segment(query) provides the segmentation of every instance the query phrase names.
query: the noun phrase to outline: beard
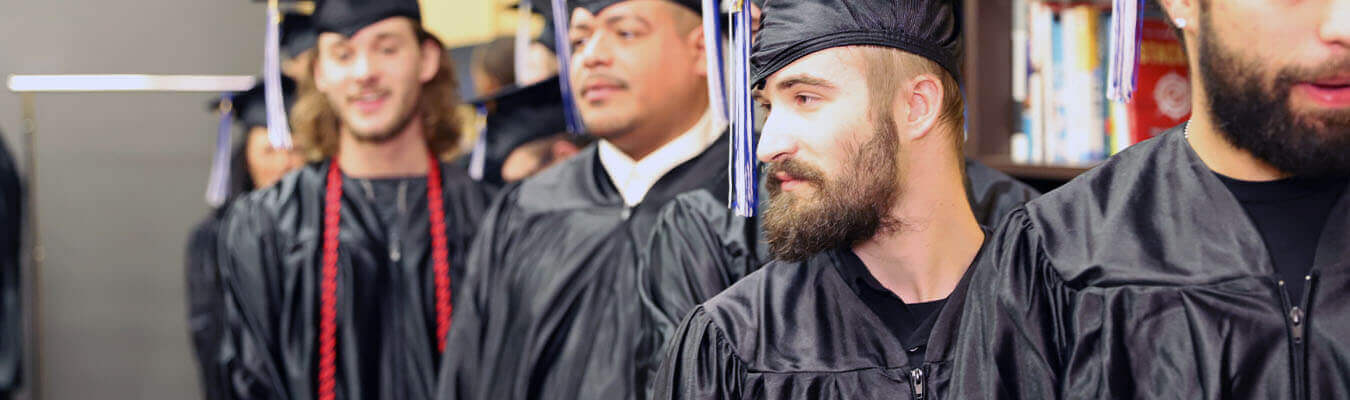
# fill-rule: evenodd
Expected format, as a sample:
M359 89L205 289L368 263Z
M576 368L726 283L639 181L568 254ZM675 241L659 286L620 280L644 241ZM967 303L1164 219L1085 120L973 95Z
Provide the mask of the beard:
M772 255L777 259L792 262L803 261L817 253L847 245L851 246L897 227L900 223L889 215L898 194L896 151L898 147L898 135L893 120L887 116L874 119L876 134L862 148L850 153L858 155L848 162L840 177L828 178L816 168L792 159L765 165L768 182L769 202L763 216L763 222L767 244ZM815 196L810 198L781 192L781 181L775 176L780 172L785 173L814 188Z
M1279 70L1270 86L1263 83L1261 76L1265 69L1258 61L1244 58L1219 43L1211 21L1202 17L1199 70L1216 127L1231 144L1250 153L1281 171L1295 176L1314 177L1341 176L1350 174L1350 110L1296 113L1290 100L1294 86L1299 82L1307 82L1350 70L1350 58L1336 60L1312 68L1288 67Z

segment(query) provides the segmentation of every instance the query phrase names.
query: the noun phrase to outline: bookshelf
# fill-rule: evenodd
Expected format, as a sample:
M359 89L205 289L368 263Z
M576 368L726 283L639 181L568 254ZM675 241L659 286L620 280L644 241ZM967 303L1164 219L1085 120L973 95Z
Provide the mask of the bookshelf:
M1184 49L1160 10L1151 5L1143 10L1137 92L1129 103L1115 103L1105 99L1110 2L1104 0L963 0L965 52L962 80L967 108L967 156L1015 177L1053 187L1074 178L1130 144L1145 140L1185 121L1190 113L1190 88Z
M1018 178L1048 182L1066 182L1091 167L1016 163L1010 160L1010 143L1014 128L1018 123L1014 111L1017 105L1013 100L1012 89L1013 42L1011 36L1014 11L1012 1L964 0L965 65L963 70L967 110L968 136L965 150L967 155L991 167Z

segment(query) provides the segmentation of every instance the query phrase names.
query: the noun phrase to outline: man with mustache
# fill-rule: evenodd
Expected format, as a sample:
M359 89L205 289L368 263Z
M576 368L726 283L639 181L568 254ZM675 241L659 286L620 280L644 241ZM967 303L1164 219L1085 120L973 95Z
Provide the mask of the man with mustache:
M1192 120L1154 139L1132 147L1056 191L1031 202L1013 214L994 236L972 275L966 312L959 332L952 398L1050 399L1055 398L1322 399L1350 398L1350 295L1350 198L1345 194L1350 173L1350 0L1161 0L1162 5L1184 36L1194 91Z
M763 24L751 59L756 98L769 109L757 152L765 164L770 198L762 219L766 240L774 260L697 308L681 323L656 378L656 399L872 399L927 398L931 386L945 384L948 337L959 316L963 276L980 251L985 234L973 213L964 179L963 101L957 83L961 53L960 2L941 0L894 2L887 0L770 0L765 4Z
M702 192L725 201L727 193L727 141L724 127L715 122L709 106L699 2L694 0L572 0L560 11L570 14L570 74L572 94L588 133L600 139L571 159L506 188L489 213L471 253L467 288L455 307L457 317L450 338L438 393L440 399L637 399L648 384L638 363L660 349L642 347L639 339L647 329L637 289L645 284L636 267L660 209L681 193ZM679 282L648 282L663 291L686 291Z
M422 28L417 1L324 0L313 15L318 37L314 54L301 77L299 97L291 115L299 151L311 162L268 188L250 193L236 201L221 224L220 265L227 318L220 358L229 376L233 397L252 399L427 399L433 396L437 365L446 349L443 341L450 326L452 301L463 278L466 251L491 196L461 170L442 161L457 153L461 131L455 113L455 76L441 42Z

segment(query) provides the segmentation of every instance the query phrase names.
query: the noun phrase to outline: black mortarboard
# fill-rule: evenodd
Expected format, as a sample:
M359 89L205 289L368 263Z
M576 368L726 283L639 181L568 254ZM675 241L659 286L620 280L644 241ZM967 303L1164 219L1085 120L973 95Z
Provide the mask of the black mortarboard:
M230 149L232 138L231 121L245 128L245 133L243 141L247 141L247 131L254 127L268 127L268 110L265 93L265 85L260 78L258 83L248 91L225 94L209 104L210 109L220 112L221 119L218 128L215 153L207 186L206 202L213 207L218 207L240 192L241 187L249 187L244 191L251 190L252 181L246 174L240 175L240 145L236 145L232 156ZM294 102L295 83L287 77L281 80L282 94L287 112ZM246 173L246 163L243 168Z
M567 3L569 10L574 10L577 8L584 8L593 14L597 14L605 8L629 0L568 0ZM667 0L683 6L697 13L702 14L701 0Z
M770 75L806 55L829 48L854 45L867 45L891 47L932 60L958 79L962 54L961 0L768 0L765 5L761 27L756 37L751 62L754 70L751 83L758 86Z
M500 171L504 161L514 149L531 141L567 132L558 77L554 77L526 87L505 89L489 97L477 99L470 102L488 110L482 145L475 148L476 154L471 156L472 163L481 163L481 180L494 183L502 183Z
M317 5L313 17L315 26L318 32L334 32L349 37L365 27L388 18L402 16L421 22L420 8L417 0L321 0Z
M260 79L258 84L246 91L234 93L230 99L235 121L246 128L258 126L267 127L267 110L265 99L264 86ZM282 85L282 94L287 113L294 103L296 85L293 80L283 77L281 81ZM218 102L214 104L218 106Z
M315 46L317 41L317 32L314 26L312 16L296 13L287 13L282 18L280 30L280 45L287 58L294 58Z

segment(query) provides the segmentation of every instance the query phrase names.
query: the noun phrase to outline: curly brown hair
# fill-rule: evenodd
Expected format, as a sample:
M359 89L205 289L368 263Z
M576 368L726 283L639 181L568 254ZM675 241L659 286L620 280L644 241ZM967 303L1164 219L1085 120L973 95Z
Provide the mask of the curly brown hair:
M442 160L447 160L459 154L464 125L456 109L459 105L458 84L452 60L440 41L421 27L415 27L419 44L431 39L442 53L439 69L433 79L423 85L418 105L423 119L427 144L432 153ZM290 117L296 150L308 161L315 162L333 157L338 152L340 119L324 94L317 90L313 73L300 77L298 91L299 95L292 109ZM309 57L306 71L313 71L318 57Z

